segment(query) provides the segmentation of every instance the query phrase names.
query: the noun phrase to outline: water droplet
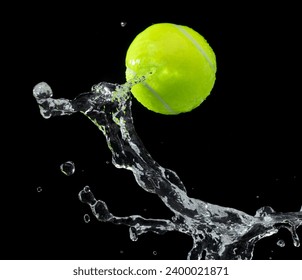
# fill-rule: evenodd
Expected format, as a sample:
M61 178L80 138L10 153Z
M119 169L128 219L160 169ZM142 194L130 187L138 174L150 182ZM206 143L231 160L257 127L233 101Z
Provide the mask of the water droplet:
M281 239L277 241L277 245L280 247L285 247L285 241Z
M120 250L120 254L123 254L125 252L122 250Z
M68 176L72 175L73 173L74 175L75 170L75 166L73 162L72 161L68 161L60 165L60 169L62 173Z
M128 23L123 21L120 23L121 27L125 27L127 24Z
M37 192L41 192L43 190L42 187L37 187Z
M257 194L256 199L259 199L260 196L258 195Z
M136 229L134 227L130 227L129 229L130 239L133 241L137 241L138 239L138 237Z
M85 214L83 218L84 218L85 223L89 223L90 221L90 216L87 214Z
M293 244L295 247L299 247L300 246L300 242L299 237L297 234L296 229L296 227L292 225L290 229L289 229L291 233L293 242Z
M157 251L154 250L153 253L154 257L155 256L157 255Z
M40 82L34 87L33 92L34 97L38 99L41 98L48 98L52 97L52 91L50 87L47 83L43 82Z

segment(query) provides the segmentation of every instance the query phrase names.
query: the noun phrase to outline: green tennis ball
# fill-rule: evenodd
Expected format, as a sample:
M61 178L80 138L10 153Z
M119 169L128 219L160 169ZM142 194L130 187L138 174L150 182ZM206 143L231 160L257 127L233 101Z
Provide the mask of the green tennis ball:
M159 23L149 27L137 35L129 47L126 56L126 80L129 81L142 77L146 77L143 81L136 84L132 87L131 92L138 101L148 109L161 114L172 115L190 111L200 105L210 93L214 85L216 69L216 58L214 52L203 36L187 26L178 25L169 23Z

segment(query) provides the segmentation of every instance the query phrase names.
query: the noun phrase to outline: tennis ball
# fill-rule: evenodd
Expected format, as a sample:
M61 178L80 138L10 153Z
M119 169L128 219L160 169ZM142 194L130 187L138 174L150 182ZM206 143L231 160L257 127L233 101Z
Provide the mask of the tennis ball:
M137 35L129 47L126 56L126 80L129 81L145 77L142 81L134 85L131 90L132 93L137 100L148 109L161 114L172 115L190 111L200 105L210 93L214 85L216 69L216 58L214 52L203 36L187 26L178 25L169 23L158 23L149 27Z

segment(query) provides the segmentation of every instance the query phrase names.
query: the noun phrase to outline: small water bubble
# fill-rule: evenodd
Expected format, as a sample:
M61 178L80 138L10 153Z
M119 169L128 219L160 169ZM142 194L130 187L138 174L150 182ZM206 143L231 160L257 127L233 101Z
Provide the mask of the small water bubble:
M281 239L277 241L277 245L280 247L285 247L285 241Z
M122 250L120 250L120 254L124 254L124 251Z
M259 199L261 197L258 195L256 195L256 199Z
M61 172L67 176L72 176L70 175L74 174L75 170L75 165L72 161L68 161L66 162L61 164L60 167Z
M90 222L90 218L89 214L85 214L83 218L84 218L85 223L89 223Z
M84 192L86 193L90 192L90 187L89 186L85 186L83 189Z
M157 251L155 249L153 252L154 257L155 256L157 255Z
M37 192L40 192L38 193L42 192L43 188L42 190L42 187L38 186L40 187L37 187Z
M110 164L110 162L108 161L104 162L107 164Z
M127 22L123 21L120 23L121 27L125 27L127 24Z

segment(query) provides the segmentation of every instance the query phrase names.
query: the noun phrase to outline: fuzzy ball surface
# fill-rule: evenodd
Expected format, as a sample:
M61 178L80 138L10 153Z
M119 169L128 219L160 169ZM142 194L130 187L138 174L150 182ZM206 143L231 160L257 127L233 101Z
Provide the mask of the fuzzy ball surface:
M150 110L159 113L169 115L175 115L181 113L188 112L199 106L210 93L215 83L216 67L216 58L214 52L203 36L191 28L186 26L168 23L159 23L150 26L137 35L130 45L126 55L126 80L130 81L136 78L145 77L143 81L133 86L131 91L135 98L144 106Z

